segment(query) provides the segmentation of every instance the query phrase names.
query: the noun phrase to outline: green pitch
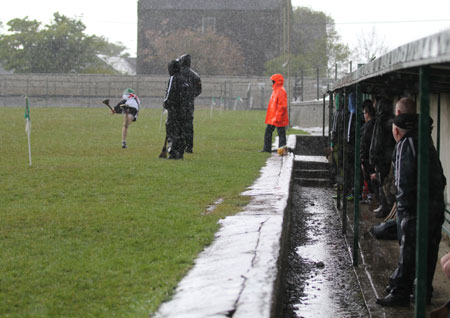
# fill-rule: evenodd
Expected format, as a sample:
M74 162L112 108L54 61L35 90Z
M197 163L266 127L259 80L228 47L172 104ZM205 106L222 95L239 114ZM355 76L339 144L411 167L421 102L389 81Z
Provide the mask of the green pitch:
M158 159L164 140L164 126L159 130L161 110L143 109L128 131L128 149L121 149L122 116L109 114L108 108L34 108L31 100L31 137L32 167L28 164L27 137L25 131L24 108L0 108L0 317L146 317L157 309L158 305L169 298L177 283L189 269L198 253L211 242L218 228L217 220L240 211L248 199L238 195L255 181L268 155L259 152L263 143L265 113L258 111L215 111L211 118L209 110L197 110L195 114L194 154L186 154L183 161ZM225 199L213 213L205 215L206 208L220 198Z

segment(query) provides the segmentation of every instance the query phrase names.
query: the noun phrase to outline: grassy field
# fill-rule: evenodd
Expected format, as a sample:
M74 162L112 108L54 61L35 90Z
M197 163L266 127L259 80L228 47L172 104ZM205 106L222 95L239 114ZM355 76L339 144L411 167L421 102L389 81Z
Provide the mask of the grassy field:
M0 108L0 317L148 317L162 301L168 299L177 283L189 269L198 253L211 242L218 228L217 220L240 211L248 199L238 195L255 180L268 155L257 151L262 148L265 112L256 111L215 112L211 118L209 110L197 110L195 114L195 131L194 154L187 154L182 162L158 159L165 135L164 128L160 130L160 110L144 109L129 130L128 149L121 149L121 116L109 114L106 108L31 108L32 130L31 136L33 166L29 167L23 108ZM225 199L212 213L205 215L205 210L219 198Z

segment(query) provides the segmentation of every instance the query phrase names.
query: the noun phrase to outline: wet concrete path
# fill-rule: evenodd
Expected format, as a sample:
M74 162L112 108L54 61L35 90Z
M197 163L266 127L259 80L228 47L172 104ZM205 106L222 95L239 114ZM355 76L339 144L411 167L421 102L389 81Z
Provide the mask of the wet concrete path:
M394 241L380 241L373 238L367 230L381 220L373 218L373 207L360 205L360 226L359 265L354 268L350 258L353 239L352 205L348 205L346 214L336 209L333 197L335 190L331 188L312 188L303 183L311 182L310 171L319 172L323 169L308 161L320 162L314 153L306 153L312 148L304 138L296 148L295 135L289 135L287 147L312 158L307 158L291 153L281 157L274 154L268 158L259 178L243 194L251 197L250 202L243 211L220 221L221 226L213 243L200 254L191 270L179 283L171 299L161 305L154 318L249 318L338 317L405 318L414 316L414 306L404 307L383 307L375 304L376 297L383 296L386 283L398 259L398 243ZM434 283L435 291L431 309L446 303L450 294L450 284L438 265ZM450 251L450 243L441 241L440 257ZM347 219L347 235L342 235L342 218ZM323 182L312 182L316 187Z
M345 239L342 234L342 223L334 207L335 203L332 197L333 193L332 189L305 187L295 184L292 193L292 207L290 219L290 234L286 276L286 285L284 297L284 318L311 317L369 317L369 313L365 305L364 299L347 249Z

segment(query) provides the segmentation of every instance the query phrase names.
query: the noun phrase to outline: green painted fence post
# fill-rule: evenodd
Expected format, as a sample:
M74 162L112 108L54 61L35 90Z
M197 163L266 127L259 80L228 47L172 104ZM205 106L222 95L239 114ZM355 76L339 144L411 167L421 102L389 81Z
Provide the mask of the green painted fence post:
M344 127L342 143L343 150L342 153L343 153L342 157L343 161L342 163L343 175L342 196L343 204L342 202L343 210L343 218L342 216L343 224L343 230L342 232L345 236L347 229L347 202L346 198L347 194L346 192L347 178L347 148L346 136L348 127L348 118L347 114L348 110L348 95L349 93L347 88L344 88L344 94L343 92L344 99L343 103L344 111L343 118L344 124L343 122Z
M418 185L417 196L417 225L416 256L416 277L417 279L415 291L415 318L425 317L426 303L426 294L427 262L428 218L429 188L429 175L428 171L429 163L429 158L428 149L430 137L429 117L430 107L430 101L429 76L430 70L428 66L420 67L419 89L420 103L419 130L418 169L417 183Z
M361 114L361 98L360 85L356 85L356 106L355 133L355 142L354 165L354 226L353 249L353 266L358 266L358 257L359 231L359 207L360 185L361 166L360 149L360 132L361 126L360 122Z

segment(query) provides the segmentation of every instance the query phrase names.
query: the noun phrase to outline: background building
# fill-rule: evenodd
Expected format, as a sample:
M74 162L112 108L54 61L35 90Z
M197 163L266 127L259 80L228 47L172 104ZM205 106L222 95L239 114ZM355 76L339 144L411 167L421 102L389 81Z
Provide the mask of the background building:
M286 21L286 7L290 8L289 0L192 0L188 1L170 0L138 0L138 35L137 68L138 74L157 74L162 72L167 73L166 64L161 70L161 66L152 64L152 55L151 40L148 35L150 31L167 34L182 29L188 29L202 33L210 31L228 37L233 43L237 43L241 48L244 58L242 74L262 74L265 62L277 56L282 52L283 38L286 31L283 28L283 21Z

